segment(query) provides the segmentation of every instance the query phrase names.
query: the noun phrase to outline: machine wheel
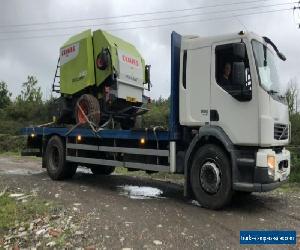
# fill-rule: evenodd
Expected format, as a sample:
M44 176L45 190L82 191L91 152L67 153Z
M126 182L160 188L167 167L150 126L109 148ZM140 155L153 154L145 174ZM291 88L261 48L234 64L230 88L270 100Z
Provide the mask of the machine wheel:
M94 166L96 167L91 167L91 170L94 175L109 175L114 172L115 168L116 167L108 166Z
M45 156L45 163L48 174L53 180L61 180L65 179L72 178L76 172L77 168L77 165L72 163L67 163L65 159L65 149L64 144L60 137L58 136L54 136L49 139L46 149Z
M231 181L231 168L229 159L224 150L217 146L213 144L208 144L198 149L192 161L192 165L190 175L190 180L192 189L195 196L199 203L203 206L212 209L219 209L223 207L231 201L233 194L232 186Z
M99 102L96 97L93 96L89 94L83 94L78 100L76 103L75 109L75 113L76 123L85 124L87 121L86 117L92 122L96 125L98 125L100 121L100 107Z

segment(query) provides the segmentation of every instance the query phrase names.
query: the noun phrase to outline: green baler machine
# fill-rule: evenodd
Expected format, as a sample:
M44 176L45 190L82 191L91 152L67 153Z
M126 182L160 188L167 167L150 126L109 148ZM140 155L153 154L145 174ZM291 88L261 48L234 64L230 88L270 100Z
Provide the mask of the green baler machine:
M60 86L61 102L59 114L59 120L64 123L72 121L79 123L93 122L97 126L112 118L120 122L121 126L127 129L133 127L137 116L147 111L142 107L143 103L147 102L148 98L144 96L144 90L150 88L150 66L145 64L144 60L141 55L135 47L129 43L102 30L97 30L93 32L87 30L70 38L61 48L59 61L60 67ZM55 80L52 88L55 90Z

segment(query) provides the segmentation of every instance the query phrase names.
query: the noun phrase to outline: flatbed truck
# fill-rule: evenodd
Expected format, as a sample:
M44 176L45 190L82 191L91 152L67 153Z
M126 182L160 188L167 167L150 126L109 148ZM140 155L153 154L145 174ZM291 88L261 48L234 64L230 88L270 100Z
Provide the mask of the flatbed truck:
M22 134L27 136L27 145L22 154L42 157L43 166L53 180L62 180L73 177L78 165L90 168L94 174L111 174L115 167L123 167L133 170L143 170L149 172L166 172L184 175L184 195L196 199L202 206L212 209L220 209L230 202L234 192L250 193L255 192L263 192L275 189L288 179L290 172L290 153L285 147L290 141L290 127L287 106L283 97L279 95L277 70L275 63L277 57L284 60L284 56L269 38L257 36L253 33L240 32L233 34L211 37L182 36L172 31L171 40L171 84L169 126L166 130L160 127L124 130L120 129L95 129L87 127L77 127L72 125L56 124L22 128ZM220 77L223 77L223 68L227 63L231 68L229 84L225 84Z

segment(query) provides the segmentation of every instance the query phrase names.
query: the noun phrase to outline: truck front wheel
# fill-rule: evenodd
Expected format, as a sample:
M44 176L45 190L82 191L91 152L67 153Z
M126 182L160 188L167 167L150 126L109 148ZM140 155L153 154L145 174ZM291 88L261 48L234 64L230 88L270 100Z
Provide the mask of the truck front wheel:
M64 144L60 137L58 136L55 136L51 137L47 144L45 155L45 163L48 174L52 180L61 180L65 179L72 178L76 172L77 168L77 164L71 163L66 162L65 157L65 149Z
M231 171L230 162L227 155L222 148L213 144L210 144L200 147L194 156L192 161L192 165L190 175L190 180L192 189L195 196L199 203L203 206L212 209L219 209L223 207L230 202L233 194L232 186L231 181Z

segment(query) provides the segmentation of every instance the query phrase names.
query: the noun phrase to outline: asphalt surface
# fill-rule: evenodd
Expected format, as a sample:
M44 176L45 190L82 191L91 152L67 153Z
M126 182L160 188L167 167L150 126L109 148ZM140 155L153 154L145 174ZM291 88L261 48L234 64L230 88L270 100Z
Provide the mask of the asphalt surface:
M254 194L247 196L236 196L230 206L221 211L215 211L202 208L197 202L184 199L182 185L165 181L155 180L145 177L137 177L121 175L101 176L93 176L88 169L80 169L72 180L56 182L50 179L45 170L41 168L41 162L30 158L20 158L4 156L0 156L0 185L21 192L30 192L35 189L39 197L56 201L66 207L71 207L78 203L82 204L76 211L76 215L81 224L85 236L73 244L83 247L92 245L102 249L124 249L128 248L139 249L237 249L244 248L253 249L257 246L240 246L239 241L239 231L248 229L297 230L300 234L300 188L286 191L277 191L261 194ZM263 246L259 249L293 249L297 246Z

